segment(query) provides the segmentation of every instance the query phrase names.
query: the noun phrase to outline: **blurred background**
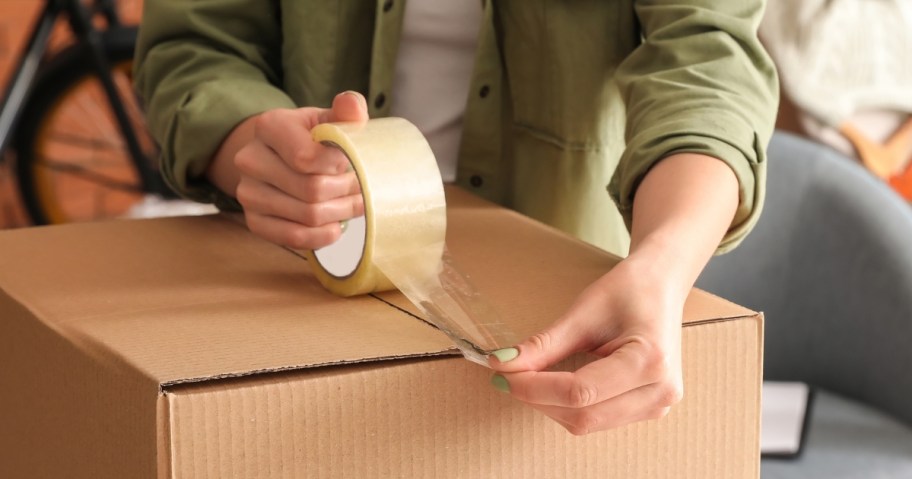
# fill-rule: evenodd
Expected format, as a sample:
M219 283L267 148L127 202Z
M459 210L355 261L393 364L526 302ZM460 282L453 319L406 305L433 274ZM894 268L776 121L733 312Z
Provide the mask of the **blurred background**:
M0 216L0 228L82 221L115 217L140 217L213 212L212 207L177 200L157 174L157 148L147 131L140 104L132 89L132 55L142 11L142 0L4 0L0 5L0 86L7 100L0 112Z
M29 36L45 5L43 1L29 0L3 0L0 4L0 88L5 89L29 39ZM0 164L0 226L5 228L29 225L31 221L21 199L18 185L13 171L14 153L6 150L3 160ZM52 32L47 53L49 55L60 51L72 42L72 35L65 21L57 21ZM120 15L125 23L138 24L142 15L142 0L116 0ZM78 128L73 119L67 127L74 130Z

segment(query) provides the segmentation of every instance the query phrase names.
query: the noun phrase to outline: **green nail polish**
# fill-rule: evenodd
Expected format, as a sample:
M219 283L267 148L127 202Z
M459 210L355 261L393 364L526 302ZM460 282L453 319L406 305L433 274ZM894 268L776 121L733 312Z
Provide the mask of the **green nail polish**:
M491 379L491 384L498 390L505 393L510 393L510 387L508 381L503 376L499 374L494 374Z
M342 232L343 234L346 230L348 225L348 220L344 220L340 222L341 233Z
M520 351L516 348L510 347L512 348L505 348L494 351L492 353L501 363L505 363L514 359L518 357Z

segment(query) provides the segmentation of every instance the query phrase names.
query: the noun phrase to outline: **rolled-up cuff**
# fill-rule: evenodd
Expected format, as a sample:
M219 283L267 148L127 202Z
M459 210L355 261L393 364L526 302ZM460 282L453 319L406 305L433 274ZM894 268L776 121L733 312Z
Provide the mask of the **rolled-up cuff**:
M245 119L268 110L279 108L294 108L295 104L283 91L262 80L222 78L201 83L183 96L179 106L171 120L162 146L161 169L166 182L181 196L198 202L213 203L221 209L239 210L241 205L231 196L221 191L204 178L204 174L220 145L232 130Z
M696 125L691 121L667 122L647 129L637 134L628 145L608 189L620 212L629 231L632 224L633 201L637 188L650 169L662 159L676 153L696 153L716 158L726 163L736 175L739 183L739 204L730 227L716 250L716 254L724 253L734 248L743 240L759 219L764 199L766 170L765 147L756 133L736 118L724 123L717 120L705 125ZM721 132L724 134L710 135L705 132Z

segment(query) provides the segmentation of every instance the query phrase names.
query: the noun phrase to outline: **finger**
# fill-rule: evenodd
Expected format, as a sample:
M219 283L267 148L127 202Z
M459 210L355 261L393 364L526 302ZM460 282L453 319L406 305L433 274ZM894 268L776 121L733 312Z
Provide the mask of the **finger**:
M357 176L353 171L339 175L308 175L280 178L279 187L301 201L312 203L317 203L354 195L360 196L361 191Z
M301 177L298 173L293 170L280 158L276 152L267 146L261 141L252 141L242 148L234 157L234 164L241 174L264 182L279 186L277 183L287 179Z
M367 102L363 95L354 91L346 91L339 94L334 98L331 109L322 111L320 117L320 123L331 122L363 122L369 119Z
M363 201L360 195L352 195L317 203L310 203L304 202L285 193L268 184L249 179L242 179L237 190L237 198L246 210L261 214L280 218L312 227L322 226L334 222L344 221L363 214Z
M351 195L360 194L360 186L355 172L348 172L338 175L308 175L299 173L293 170L286 164L271 150L261 143L254 142L239 153L235 158L235 163L240 172L247 176L269 184L290 195L302 201L316 203Z
M257 235L277 244L297 249L318 249L335 242L341 234L341 224L333 223L318 227L309 227L283 219L251 212L246 212L245 217L249 229Z
M328 175L336 175L344 173L351 169L351 164L347 156L339 148L315 143L308 138L307 141L313 144L313 155L308 157L300 155L291 159L289 165L296 171L303 174Z
M313 141L310 132L310 127L318 123L321 113L328 110L314 108L302 108L295 110L275 110L261 114L255 122L255 136L272 150L287 164L294 170L306 174L339 174L349 169L349 161L339 149L321 145Z
M573 372L526 371L502 374L507 381L511 394L517 399L530 404L547 405L575 408L582 408L597 404L635 389L664 379L666 375L666 368L651 363L649 348L639 341L629 341L606 357L590 363Z
M536 409L560 423L572 433L576 435L581 435L615 428L639 421L664 417L669 412L670 408L680 400L681 394L666 385L657 383L642 387L619 396L586 408L567 408L555 406L531 405Z
M567 320L561 320L545 330L529 338L512 348L507 348L496 351L489 357L489 363L494 370L507 372L526 371L539 371L564 359L574 353L590 347L590 335L576 327Z

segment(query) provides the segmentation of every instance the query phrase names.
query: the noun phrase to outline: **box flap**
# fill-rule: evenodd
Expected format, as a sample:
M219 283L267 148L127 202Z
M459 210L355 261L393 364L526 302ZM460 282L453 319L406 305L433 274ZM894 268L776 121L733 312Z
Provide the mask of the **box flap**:
M207 217L120 221L16 230L0 233L0 287L39 319L99 360L124 363L163 384L319 365L364 361L373 359L438 354L452 348L447 338L433 328L370 296L343 300L327 292L311 277L306 261L294 253L261 240L236 223L218 215Z
M513 211L504 209L459 189L448 189L448 224L447 246L454 262L520 336L525 337L545 328L565 312L583 289L609 270L620 258ZM757 313L701 290L692 289L686 303L682 322L690 324L752 316ZM377 296L418 317L419 312L409 301L397 292L388 292Z
M314 279L305 260L293 252L262 241L224 216L121 221L13 230L0 233L0 289L31 311L40 321L102 360L123 362L164 385L212 378L388 358L411 357L452 353L447 337L415 318L421 315L396 292L345 299L328 294ZM558 318L585 285L609 269L617 259L541 224L478 199L462 191L449 188L448 246L457 263L520 335L530 334ZM755 313L701 292L691 294L684 321L695 322L747 316Z

